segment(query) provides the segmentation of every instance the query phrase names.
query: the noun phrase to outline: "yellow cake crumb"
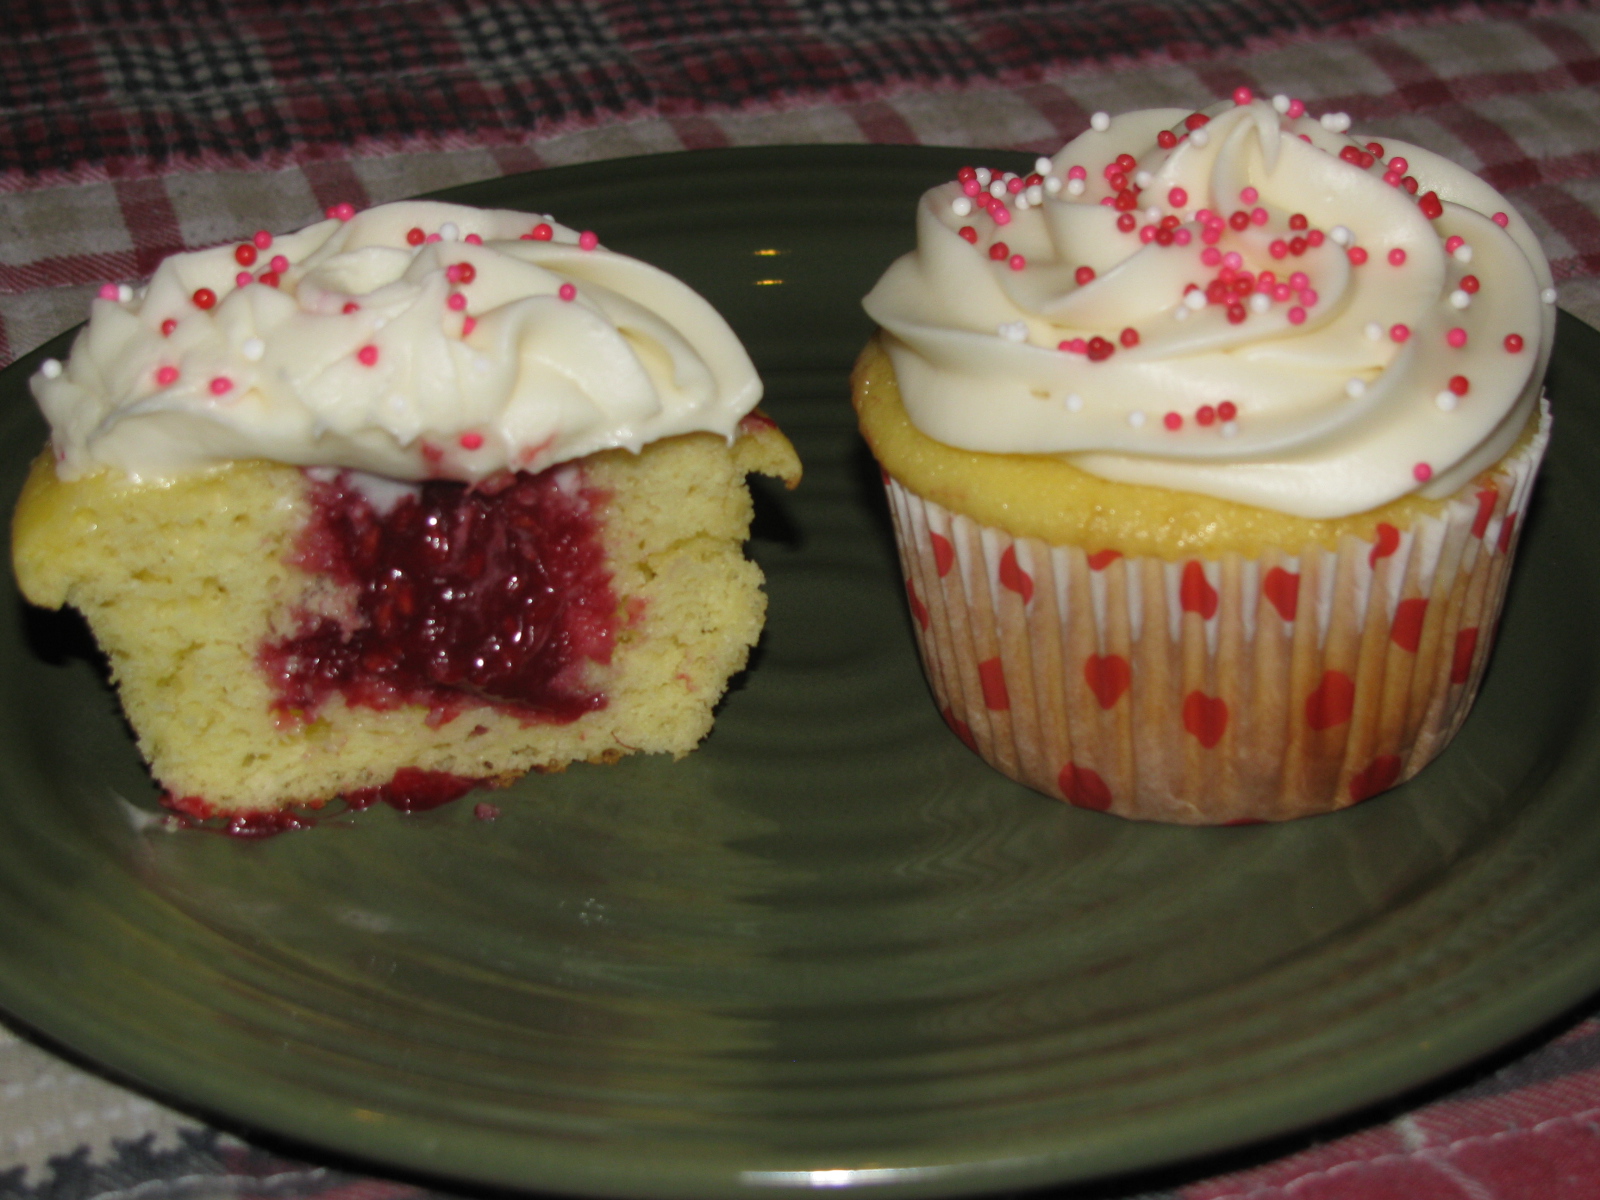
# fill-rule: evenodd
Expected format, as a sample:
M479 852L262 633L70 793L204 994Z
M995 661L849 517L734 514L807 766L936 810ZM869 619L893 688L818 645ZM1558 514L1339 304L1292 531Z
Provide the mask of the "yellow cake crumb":
M134 484L109 471L70 483L58 480L48 451L35 462L13 517L13 556L19 584L31 603L81 610L108 658L126 713L156 780L175 797L198 797L218 812L263 811L387 784L402 767L504 783L530 770L558 770L575 761L610 761L632 752L686 754L710 731L714 706L760 634L765 611L761 572L741 551L754 510L744 476L755 471L798 483L800 461L776 426L757 420L732 443L709 433L690 434L654 442L638 455L612 450L581 460L587 482L610 494L599 513L618 614L613 662L593 670L608 703L567 724L533 723L486 703L439 725L418 705L382 711L329 699L308 723L275 718L271 684L258 662L263 643L289 632L297 610L319 611L342 602L336 586L291 564L296 542L311 513L305 477L298 468L260 461L239 462L169 482Z

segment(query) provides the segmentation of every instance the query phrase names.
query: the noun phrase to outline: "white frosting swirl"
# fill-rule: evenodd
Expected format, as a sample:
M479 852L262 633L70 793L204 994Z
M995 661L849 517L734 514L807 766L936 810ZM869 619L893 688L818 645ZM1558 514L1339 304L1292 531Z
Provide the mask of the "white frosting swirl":
M761 385L748 356L724 320L688 286L652 266L597 246L593 238L531 214L422 202L388 204L271 239L259 234L250 251L227 245L168 258L141 292L98 298L65 366L47 366L31 383L51 425L59 475L69 479L110 466L140 480L165 477L241 457L350 468L403 480L444 477L472 482L505 469L534 470L597 451L699 430L730 436L760 398Z
M985 172L931 189L918 205L918 248L894 263L863 303L884 332L909 417L923 433L954 447L988 452L1057 454L1100 477L1196 492L1305 517L1335 517L1368 510L1411 492L1446 496L1503 455L1522 430L1540 392L1555 319L1549 267L1529 227L1494 189L1437 154L1386 138L1378 158L1341 132L1344 120L1317 121L1256 101L1213 109L1209 122L1190 133L1187 109L1148 110L1119 117L1066 145L1034 185ZM1107 176L1119 154L1136 160L1120 181Z

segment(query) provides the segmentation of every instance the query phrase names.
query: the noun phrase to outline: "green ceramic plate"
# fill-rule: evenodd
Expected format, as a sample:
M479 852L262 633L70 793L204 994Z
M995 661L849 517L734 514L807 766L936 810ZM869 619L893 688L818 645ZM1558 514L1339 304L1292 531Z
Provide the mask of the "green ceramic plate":
M864 1183L890 1194L935 1196L1094 1177L1237 1146L1390 1097L1523 1035L1600 987L1600 657L1593 614L1600 596L1600 335L1564 318L1552 381L1558 429L1488 684L1456 744L1414 783L1347 813L1283 826L1201 829L1143 826L1069 808L1007 783L965 750L934 714L918 668L875 472L853 434L844 375L868 328L856 300L910 237L913 198L966 156L930 150L790 148L671 156L550 171L457 191L469 201L552 211L684 276L729 314L765 371L771 407L800 448L809 474L798 494L766 494L754 552L768 573L772 615L761 651L703 749L681 763L643 759L528 781L500 797L501 819L475 821L471 802L409 818L381 809L255 844L153 826L154 791L74 625L26 611L12 596L0 657L0 1004L17 1018L119 1075L208 1115L398 1168L549 1191L704 1198L807 1185ZM8 502L44 432L26 397L33 358L0 375L0 501Z

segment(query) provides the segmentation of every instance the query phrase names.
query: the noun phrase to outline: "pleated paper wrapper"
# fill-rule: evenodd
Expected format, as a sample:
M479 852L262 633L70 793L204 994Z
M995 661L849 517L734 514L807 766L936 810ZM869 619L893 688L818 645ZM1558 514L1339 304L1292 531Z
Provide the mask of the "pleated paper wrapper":
M990 764L1019 783L1074 804L1136 819L1196 824L1283 820L1355 804L1410 778L1441 751L1465 719L1487 661L1521 522L1548 436L1548 413L1534 437L1446 504L1444 512L1404 530L1379 524L1376 542L1347 537L1336 551L1318 547L1173 562L1009 536L886 481L913 621L928 681L949 727Z

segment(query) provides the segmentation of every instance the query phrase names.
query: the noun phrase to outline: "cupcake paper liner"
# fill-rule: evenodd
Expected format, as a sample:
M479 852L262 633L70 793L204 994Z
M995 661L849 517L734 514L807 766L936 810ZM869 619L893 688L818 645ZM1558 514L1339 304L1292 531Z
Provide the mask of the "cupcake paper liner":
M947 510L886 478L910 608L927 678L946 722L977 754L1018 782L1071 803L1131 818L1196 824L1288 819L1349 806L1408 779L1440 752L1463 722L1484 671L1526 505L1548 436L1547 411L1534 438L1448 502L1443 512L1404 530L1380 523L1376 542L1347 537L1336 551L1317 547L1174 561L1019 538Z

